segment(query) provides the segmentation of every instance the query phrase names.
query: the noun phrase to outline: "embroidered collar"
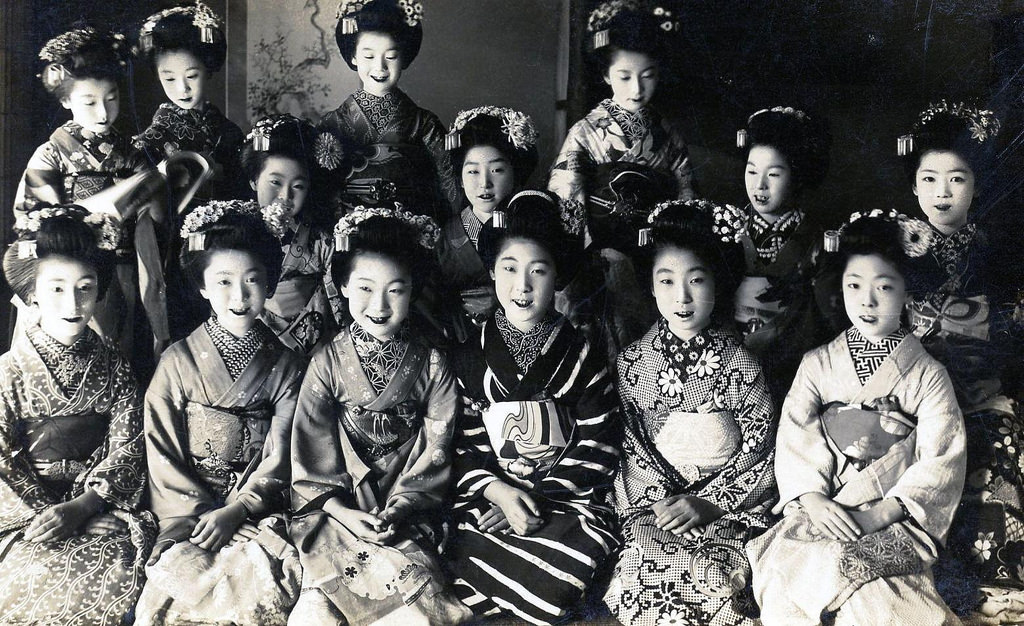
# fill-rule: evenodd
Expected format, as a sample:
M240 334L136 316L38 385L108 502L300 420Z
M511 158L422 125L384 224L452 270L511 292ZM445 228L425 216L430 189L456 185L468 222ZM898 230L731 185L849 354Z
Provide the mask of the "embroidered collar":
M483 227L483 224L473 210L472 207L467 207L460 213L461 221L467 235L475 249L477 247L479 235Z
M361 368L377 394L382 393L390 382L404 358L410 344L408 322L403 323L398 332L390 340L382 341L375 337L357 323L353 321L350 326L351 337L356 351Z
M663 395L670 397L680 396L689 377L705 378L711 376L722 367L721 356L726 346L725 335L711 325L687 341L682 339L672 333L665 318L659 318L658 329L655 339L655 345L668 364L658 374L658 385Z
M96 349L100 342L98 335L90 329L86 329L72 345L66 346L49 335L38 324L27 329L26 335L46 367L65 391L77 389L83 381L85 373L94 356Z
M804 218L804 212L794 209L789 210L773 223L770 223L748 204L746 209L749 219L747 232L757 251L759 258L766 263L774 262L779 252L802 222Z
M520 373L525 374L542 352L548 340L558 325L560 318L553 314L549 314L532 328L525 333L514 326L508 319L503 309L499 307L495 312L494 317L496 325L506 346L516 363Z
M398 111L402 100L402 93L396 88L382 96L378 96L367 92L362 88L353 93L353 97L360 108L370 121L374 128L379 134L385 132Z
M106 133L99 135L87 130L79 124L73 121L68 121L62 127L67 133L78 140L86 150L94 156L98 161L102 161L114 151L115 145L119 138L116 129L111 129ZM73 152L71 158L75 160L76 156Z
M257 321L251 329L241 338L236 337L221 325L215 316L211 316L205 324L205 328L222 359L232 380L236 380L246 369L259 349L275 337L273 333L261 322Z
M851 326L846 332L847 342L857 375L862 385L866 383L878 368L900 344L907 335L907 331L901 327L876 343L872 343L855 327Z
M653 119L649 107L645 106L635 113L628 111L610 99L605 99L600 103L610 114L613 119L622 129L625 135L634 143L641 141L650 131L653 125Z
M977 226L973 223L969 223L947 236L932 227L936 236L932 251L935 258L951 278L959 275L962 263L966 258L977 231Z

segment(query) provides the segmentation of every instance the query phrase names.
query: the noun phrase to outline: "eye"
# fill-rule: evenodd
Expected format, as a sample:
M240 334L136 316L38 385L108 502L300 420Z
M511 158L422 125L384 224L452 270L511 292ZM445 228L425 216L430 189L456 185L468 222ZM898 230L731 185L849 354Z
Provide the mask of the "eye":
M672 279L666 278L664 278L657 281L661 284L666 286L670 286L674 283Z
M371 293L372 289L368 286L364 285L358 286L358 290L363 292L366 293Z
M503 167L496 167L492 169L492 172L497 173L503 173L507 170Z
M52 292L55 293L63 293L64 289L62 288L64 287L56 286L52 288Z
M545 276L548 274L548 270L544 268L536 268L531 272L534 274L538 276Z
M467 173L473 175L478 174L478 170L476 169L472 169L467 171Z
M881 291L890 291L894 289L893 286L887 284L883 284L877 288Z
M506 265L501 267L502 270L508 273L515 273L516 269L514 266L510 265Z
M193 73L191 74L186 75L186 79L192 81L196 80L200 77L198 73Z
M403 287L395 287L390 290L390 293L397 296L404 295L405 291L407 290Z
M91 292L94 288L95 287L91 284L87 284L79 286L79 291L84 292L82 293L87 293Z
M930 183L935 181L935 177L931 175L926 175L922 177L922 181Z
M857 289L859 288L859 284L854 282L850 282L845 285L847 289Z
M307 188L305 183L297 183L293 185L293 189L300 190L304 191Z
M271 179L267 182L271 185L276 186L280 186L280 181L276 179Z
M398 54L396 53L388 53L385 58L388 60L397 60L398 58Z
M690 283L691 284L697 285L704 284L704 283L706 279L703 277L698 276L696 277L691 278Z
M758 172L757 171L753 169L749 169L746 173L749 175L757 175Z
M965 182L965 178L961 176L952 176L950 180L955 183L961 183Z
M231 282L230 280L226 279L221 279L217 281L217 284L224 287L230 286Z

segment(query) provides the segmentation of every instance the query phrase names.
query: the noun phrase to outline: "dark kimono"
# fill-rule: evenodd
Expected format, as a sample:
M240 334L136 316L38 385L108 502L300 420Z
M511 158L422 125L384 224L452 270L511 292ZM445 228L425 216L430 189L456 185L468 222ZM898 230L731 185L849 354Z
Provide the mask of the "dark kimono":
M762 370L752 355L732 336L712 326L687 341L680 340L662 320L618 356L618 385L626 424L621 467L615 482L614 499L624 541L605 601L623 624L654 625L675 619L677 623L734 625L751 623L730 605L730 573L745 562L743 546L750 537L770 526L769 510L775 498L773 466L777 419ZM725 510L725 516L705 526L699 539L687 539L657 528L652 506L667 497L686 494L699 497Z
M348 97L337 109L326 114L320 122L320 128L335 134L351 154L353 171L336 192L336 211L340 214L357 205L378 205L398 201L413 213L429 215L442 222L456 211L462 197L459 183L444 145L446 130L436 115L419 107L401 90L396 89L381 98L360 89Z
M302 577L296 550L288 541L283 512L287 510L291 424L305 360L279 343L271 331L259 323L244 337L236 339L212 319L166 350L146 394L145 410L151 508L160 520L159 561L148 569L149 582L139 602L139 624L182 624L222 622L257 625L286 623L289 610L297 599ZM248 512L248 522L258 526L260 533L255 539L236 543L212 554L188 541L202 513L239 501Z
M617 544L611 509L603 504L618 464L620 431L619 412L603 354L596 350L562 317L540 321L528 334L516 330L499 308L483 327L480 338L458 347L455 362L464 393L481 410L464 413L458 428L454 466L456 480L453 516L456 527L445 548L445 556L456 576L455 591L478 616L506 611L535 624L559 622L577 604L594 581L595 574ZM525 537L511 532L481 532L478 520L494 506L482 493L494 481L502 481L531 494L540 506L545 525Z
M16 338L10 352L0 357L0 393L3 415L0 423L0 561L0 622L10 624L85 625L119 626L130 619L144 580L144 568L156 531L151 515L137 509L145 484L145 470L141 399L134 376L126 361L89 329L71 346L64 347L35 325ZM106 511L127 524L127 531L110 534L78 534L62 540L33 543L22 540L23 531L36 515L55 505L78 496L90 488L105 502Z
M494 311L498 305L489 269L479 255L474 239L478 236L482 225L471 207L467 207L457 216L451 217L444 226L438 247L438 269L436 283L433 290L437 295L437 308L446 334L456 343L464 343L472 332L473 326L480 326ZM468 229L475 231L472 238Z

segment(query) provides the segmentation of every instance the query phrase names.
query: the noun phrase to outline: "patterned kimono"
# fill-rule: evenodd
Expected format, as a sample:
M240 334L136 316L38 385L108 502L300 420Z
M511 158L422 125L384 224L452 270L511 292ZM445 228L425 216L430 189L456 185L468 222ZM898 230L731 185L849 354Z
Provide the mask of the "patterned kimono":
M746 545L752 568L753 589L765 626L819 624L823 613L838 612L837 624L960 624L937 594L930 570L938 547L945 539L963 486L965 433L952 385L944 368L925 352L918 340L901 329L874 345L853 328L805 356L783 407L778 436L775 469L781 499L774 510L786 512L782 521ZM862 509L885 498L897 498L910 517L853 541L836 541L815 529L796 498L807 493L821 493L847 508ZM889 409L873 410L885 402Z
M467 207L457 216L452 218L445 224L438 248L438 277L435 289L439 297L437 304L445 330L456 343L464 343L471 333L473 326L479 326L494 312L498 304L489 270L477 252L477 238L483 226L471 207Z
M141 400L137 385L128 363L89 329L71 346L65 347L34 325L15 338L11 351L0 357L0 393L3 415L0 427L0 587L0 622L9 624L85 625L118 626L129 620L143 583L145 562L153 543L156 529L151 514L136 509L145 484L145 471ZM80 495L90 488L106 503L106 511L127 524L127 530L113 534L78 534L63 540L34 543L22 540L23 531L36 515L57 504Z
M293 612L293 622L315 624L346 623L356 626L386 618L384 623L420 622L457 623L469 612L447 593L436 550L440 540L436 514L449 484L451 457L449 448L458 404L457 385L442 354L405 329L388 342L380 342L354 322L313 357L300 391L292 437L292 504L296 512L290 530L303 566L303 612L310 597L327 598L319 613ZM322 509L326 502L337 498L346 507L377 514L399 498L413 505L413 514L397 524L397 537L387 546L364 541Z
M442 222L456 210L462 197L459 182L453 170L448 152L444 148L445 128L435 114L419 107L401 90L396 89L381 98L360 89L348 97L339 108L326 114L320 123L320 127L333 133L341 139L346 149L354 152L352 173L339 190L336 209L342 212L359 204L378 204L397 200L415 213L429 215Z
M481 331L481 338L459 346L456 364L465 395L482 410L463 415L458 432L454 467L457 479L454 518L457 528L446 545L445 556L456 575L455 592L478 615L507 611L534 624L557 623L577 604L594 580L595 573L616 546L611 510L603 504L618 463L619 413L604 358L563 318L548 318L525 334L515 328L499 308ZM482 493L494 481L502 481L530 493L539 504L545 524L527 537L511 532L489 533L479 530L479 519L493 506Z
M339 293L331 276L332 259L334 251L334 240L330 232L312 228L307 224L299 224L297 230L292 233L290 241L283 246L284 256L280 278L272 298L267 299L262 319L286 346L307 356L317 347L329 341L337 331L342 314L342 305Z
M668 623L732 625L750 623L730 606L730 573L745 562L742 546L752 535L769 526L768 513L775 496L773 466L776 421L773 404L758 362L734 337L712 326L685 342L673 334L663 319L618 356L618 389L625 411L626 431L621 468L615 482L615 502L624 541L605 601L621 623L641 625ZM690 495L709 501L725 511L725 516L707 525L698 539L686 539L657 528L652 506L669 496Z
M303 358L282 346L271 331L258 322L244 337L236 339L212 317L189 336L166 349L146 395L145 411L151 506L160 521L159 560L147 569L149 580L138 606L138 624L191 624L195 623L286 624L289 610L297 599L301 581L297 552L288 540L283 512L287 507L291 423L304 366ZM223 547L218 553L208 552L188 540L201 514L238 501L248 510L248 521L261 531L256 538Z

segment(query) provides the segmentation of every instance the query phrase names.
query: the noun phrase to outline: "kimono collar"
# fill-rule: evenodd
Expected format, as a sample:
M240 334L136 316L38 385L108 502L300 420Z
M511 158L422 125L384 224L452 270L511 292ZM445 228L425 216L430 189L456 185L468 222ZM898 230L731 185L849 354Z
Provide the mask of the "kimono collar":
M46 367L64 390L75 389L80 385L100 343L99 336L88 327L71 346L66 346L46 333L37 323L26 331L27 337Z
M475 248L477 247L479 235L483 227L483 224L473 210L472 207L467 207L460 213L461 221L468 237Z
M559 325L560 317L550 313L527 332L523 332L514 326L508 319L503 309L499 307L495 312L494 317L497 329L521 373L526 373L540 354L552 333Z
M378 395L382 394L401 364L409 347L410 341L409 325L407 320L392 338L386 341L382 341L371 334L357 323L353 321L350 326L351 338L362 370Z
M276 338L272 331L259 321L241 338L236 337L222 326L215 316L211 316L205 324L205 328L222 359L233 382L243 373L259 350L270 340Z
M872 343L855 327L850 327L846 332L847 343L856 373L862 385L866 383L880 366L896 349L907 335L907 332L902 326L876 343Z
M749 219L748 235L753 243L760 259L766 263L774 262L778 254L789 239L803 221L805 214L801 211L794 209L789 210L773 223L769 223L749 203L745 209Z
M967 255L977 232L977 226L973 223L968 223L953 233L946 236L932 226L935 242L932 248L933 255L949 276L954 276L959 273L959 267Z
M692 375L702 378L712 375L722 366L722 356L727 345L727 334L712 325L706 328L688 340L681 339L670 330L668 322L660 317L654 343L655 347L665 359L666 365L658 374L658 384L663 394L669 397L675 397L681 394L685 384Z
M383 133L387 126L398 112L405 97L400 90L394 89L383 96L378 96L367 92L362 88L353 93L353 98L372 124L378 133Z
M611 99L604 99L601 104L610 114L613 119L622 129L625 135L635 143L641 140L651 129L653 125L653 117L649 107L645 106L634 113L626 110Z

